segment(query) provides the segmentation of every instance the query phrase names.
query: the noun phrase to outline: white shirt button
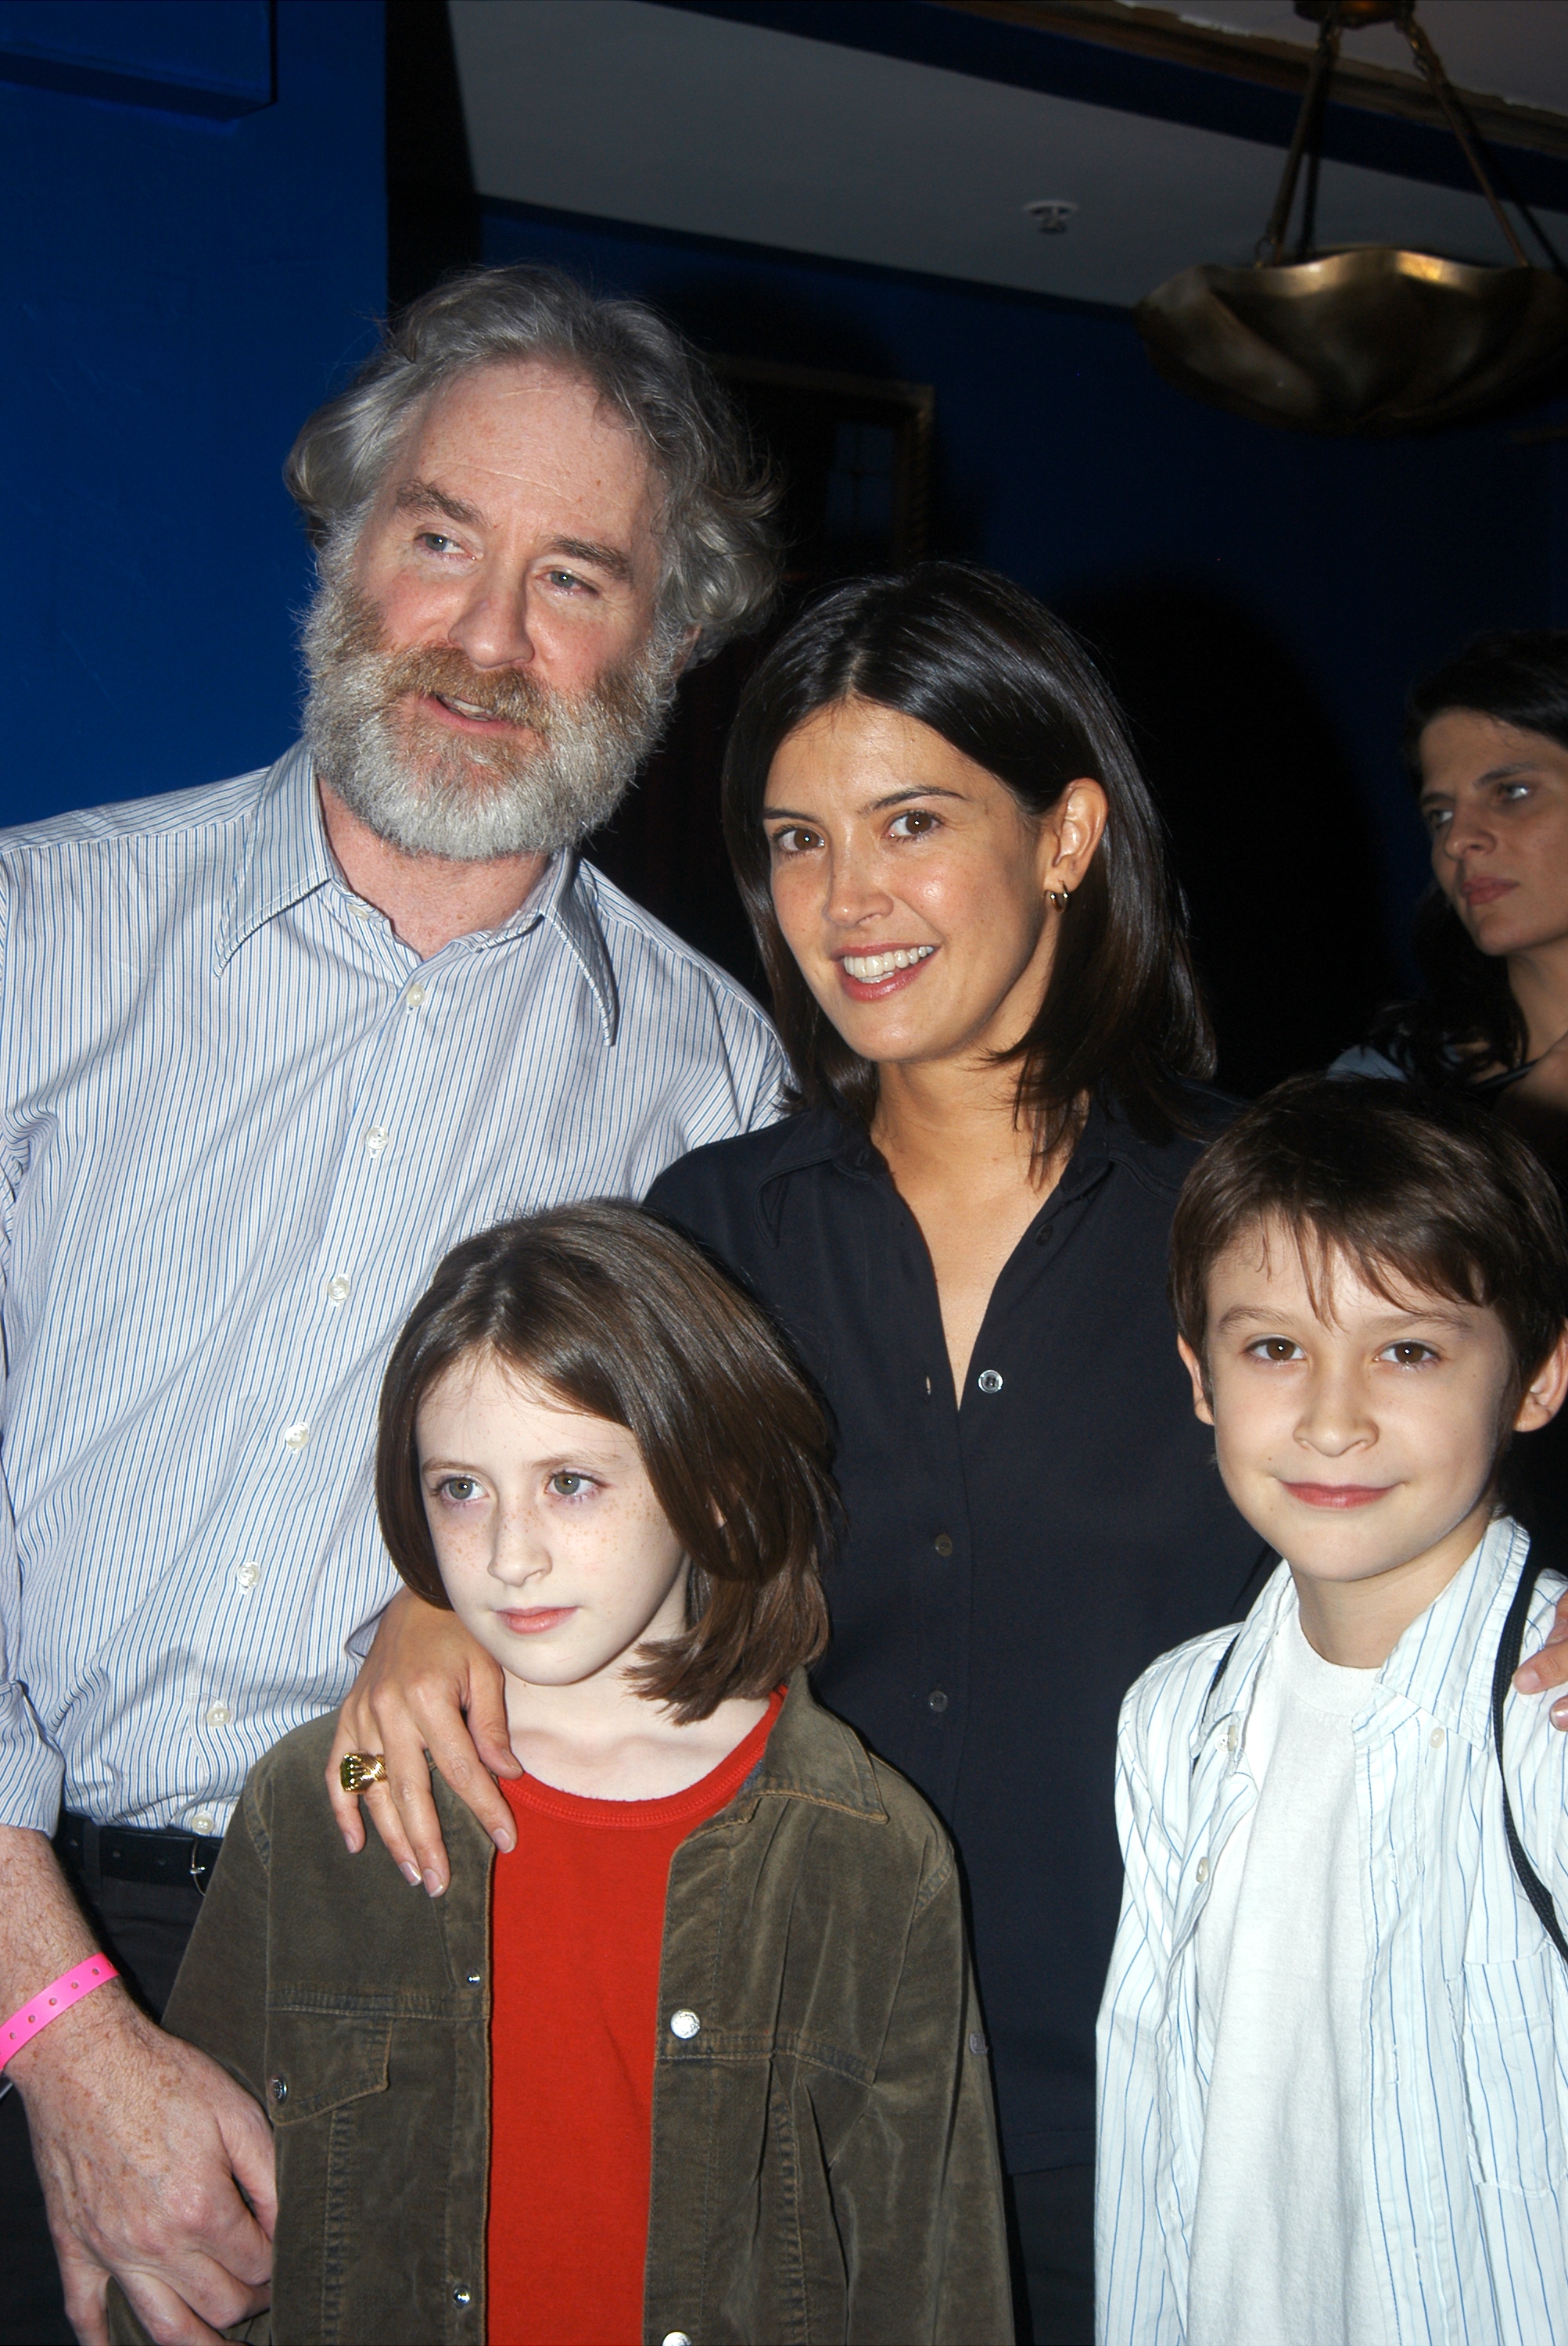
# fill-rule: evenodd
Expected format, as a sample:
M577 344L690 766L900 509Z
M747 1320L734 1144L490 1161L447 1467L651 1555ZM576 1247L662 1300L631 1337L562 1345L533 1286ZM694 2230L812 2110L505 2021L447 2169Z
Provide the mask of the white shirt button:
M297 1422L284 1429L281 1437L285 1446L297 1454L304 1447L309 1438L310 1427L308 1422Z
M700 2030L701 2023L698 2015L688 2008L679 2008L671 2014L669 2023L670 2032L681 2040L692 2039Z
M1196 1877L1200 1883L1206 1882L1210 1869L1207 1857L1203 1857L1197 1861L1196 1868Z
M391 1135L387 1129L380 1126L372 1126L364 1134L364 1147L372 1157L379 1157L390 1144Z
M192 1831L199 1835L210 1835L214 1832L216 1820L212 1813L202 1809L194 1813L190 1820Z
M1003 1379L1001 1373L993 1370L986 1370L980 1372L977 1379L978 1389L989 1395L1002 1391L1003 1383Z
M405 1004L409 1008L417 1009L424 1003L428 990L424 980L416 979L406 988L404 997Z
M1226 1739L1227 1750L1233 1752L1237 1749L1240 1738L1238 1722L1233 1719L1228 1723Z
M368 921L375 917L376 908L366 903L352 899L349 903L348 909L351 916L361 921Z
M345 1277L339 1275L328 1281L325 1291L328 1299L332 1305L341 1305L349 1300L351 1292L351 1282Z
M231 1722L232 1713L229 1708L221 1701L209 1706L205 1714L206 1723L212 1727L220 1729L226 1727Z
M253 1561L245 1561L235 1566L235 1578L240 1587L248 1591L253 1589L258 1584L261 1576L260 1565Z
M1439 1725L1432 1729L1429 1739L1431 1749L1435 1750L1441 1748L1445 1740L1445 1730Z

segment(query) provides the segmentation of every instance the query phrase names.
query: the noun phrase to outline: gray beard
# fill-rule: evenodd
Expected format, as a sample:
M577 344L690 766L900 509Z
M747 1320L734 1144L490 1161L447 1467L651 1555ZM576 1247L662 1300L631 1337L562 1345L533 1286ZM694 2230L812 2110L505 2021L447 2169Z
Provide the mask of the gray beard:
M577 844L613 814L659 730L676 693L677 644L660 630L633 660L603 673L588 691L569 699L519 669L477 670L453 645L387 648L380 612L344 576L327 574L320 583L301 638L310 679L302 728L318 775L376 836L403 852L460 862L484 862L523 854L551 854ZM421 718L418 699L435 692L529 729L524 737L460 737Z

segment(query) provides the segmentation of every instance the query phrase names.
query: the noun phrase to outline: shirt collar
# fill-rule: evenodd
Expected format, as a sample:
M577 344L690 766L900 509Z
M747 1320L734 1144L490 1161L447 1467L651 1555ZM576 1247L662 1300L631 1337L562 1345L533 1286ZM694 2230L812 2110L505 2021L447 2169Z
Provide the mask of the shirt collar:
M791 1673L788 1694L759 1762L719 1818L749 1815L759 1798L769 1794L799 1799L883 1822L887 1813L869 1756L855 1734L816 1701L803 1668Z
M1405 1632L1380 1675L1380 1686L1403 1694L1416 1707L1481 1749L1490 1744L1492 1681L1499 1641L1529 1548L1528 1535L1509 1517L1492 1522L1477 1549L1427 1610Z
M237 864L219 929L214 962L220 972L249 936L269 920L338 876L328 845L308 749L299 742L271 768L240 833Z
M241 832L235 872L219 929L214 962L220 971L258 928L323 885L347 892L328 842L310 751L299 742L270 769ZM527 934L537 926L548 924L571 951L596 1001L606 1046L613 1046L618 1027L618 999L613 969L598 917L596 874L572 853L555 854L530 898L502 927L457 941L470 950L484 950Z
M755 1202L758 1219L775 1246L780 1241L782 1193L775 1187L795 1174L818 1165L831 1164L850 1178L864 1181L877 1178L881 1170L878 1150L862 1127L828 1106L817 1106L787 1119L779 1127L777 1145L757 1176ZM1150 1152L1127 1126L1108 1113L1097 1098L1092 1101L1085 1123L1064 1173L1047 1202L1051 1213L1082 1197L1100 1181L1115 1160L1127 1156L1135 1160Z
M1477 1548L1430 1606L1406 1629L1378 1676L1378 1692L1401 1696L1414 1708L1481 1750L1490 1745L1492 1682L1499 1640L1529 1547L1528 1535L1509 1517L1492 1522ZM1288 1563L1281 1563L1268 1582L1230 1647L1217 1701L1207 1710L1206 1730L1220 1719L1249 1709L1254 1683L1270 1643L1289 1615L1299 1610Z

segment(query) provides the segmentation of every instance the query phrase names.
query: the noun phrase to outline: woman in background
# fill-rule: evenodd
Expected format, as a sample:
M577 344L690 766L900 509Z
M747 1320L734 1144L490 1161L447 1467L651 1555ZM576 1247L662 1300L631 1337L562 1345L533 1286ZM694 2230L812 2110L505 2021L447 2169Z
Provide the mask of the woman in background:
M1500 631L1479 637L1410 693L1402 747L1431 843L1433 881L1417 913L1413 944L1425 992L1384 1012L1365 1046L1337 1062L1337 1072L1392 1075L1492 1097L1563 1174L1568 1139L1568 631Z
M1568 1185L1568 630L1498 631L1478 636L1410 694L1402 749L1430 839L1433 880L1416 913L1413 945L1425 992L1382 1013L1366 1044L1341 1056L1334 1073L1396 1076L1489 1100L1525 1137L1562 1186ZM1511 1508L1568 1569L1568 1418L1561 1417L1512 1452L1506 1474ZM1518 1682L1523 1692L1542 1685L1527 1664ZM1553 1707L1553 1723L1568 1729L1568 1698ZM1568 1599L1563 1600L1559 1634L1568 1638Z

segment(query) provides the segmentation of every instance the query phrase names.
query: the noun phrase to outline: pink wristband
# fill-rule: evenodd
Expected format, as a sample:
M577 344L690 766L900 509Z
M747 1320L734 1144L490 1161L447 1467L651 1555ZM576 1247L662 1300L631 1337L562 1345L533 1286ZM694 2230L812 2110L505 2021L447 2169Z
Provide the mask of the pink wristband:
M20 2049L61 2014L98 1987L119 1976L109 1958L99 1953L80 1963L28 2001L0 2029L0 2069Z

